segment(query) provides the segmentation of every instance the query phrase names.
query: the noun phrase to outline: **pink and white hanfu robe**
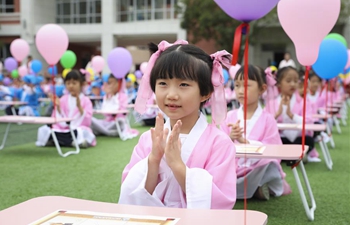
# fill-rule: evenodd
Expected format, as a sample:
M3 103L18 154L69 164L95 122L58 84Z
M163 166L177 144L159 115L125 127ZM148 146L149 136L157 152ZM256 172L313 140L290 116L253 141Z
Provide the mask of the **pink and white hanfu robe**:
M139 142L135 147L129 163L125 168L123 172L121 190L119 201L120 204L128 204L148 206L184 208L219 209L226 209L231 210L235 204L236 198L235 148L231 140L213 124L208 124L205 116L201 114L200 117L192 129L189 134L181 134L180 137L182 143L181 154L182 159L186 165L186 195L182 190L166 162L165 157L161 160L159 171L159 181L152 195L145 189L145 185L148 171L148 157L151 151L152 145L151 135L150 131L145 132L140 138ZM170 129L170 123L168 119L164 127Z
M60 113L57 109L52 113L52 117L56 116L56 118L73 118L70 124L70 128L77 131L77 141L79 145L86 142L91 146L96 146L96 140L95 136L90 128L93 109L91 101L88 97L81 93L79 96L81 105L83 109L83 114L81 115L76 102L76 98L69 94L63 95L60 99ZM38 135L36 145L39 146L45 146L50 137L51 133L49 127L45 125L38 129ZM70 132L69 125L63 122L52 125L52 127L55 132L67 133Z
M289 194L291 190L288 184L285 180L285 175L280 164L281 160L273 159L254 159L236 158L237 186L237 199L244 199L244 174L248 182L246 198L252 198L258 187L267 184L269 188L274 194L276 196L280 196L284 194ZM282 144L275 119L268 113L263 111L260 104L249 121L247 119L246 128L246 139L249 141L250 145L257 145L276 144L281 145L281 150L283 150ZM240 127L244 127L244 118L243 109L241 106L239 109L228 112L226 119L221 125L221 129L229 136L231 129L227 124L234 124L240 119ZM236 140L235 143L239 143Z

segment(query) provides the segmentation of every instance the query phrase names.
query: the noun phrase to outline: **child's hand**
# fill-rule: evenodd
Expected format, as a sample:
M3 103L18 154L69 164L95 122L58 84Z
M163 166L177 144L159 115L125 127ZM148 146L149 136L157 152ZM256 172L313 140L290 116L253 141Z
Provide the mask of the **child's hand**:
M179 138L180 131L182 124L182 123L179 119L174 126L172 130L165 148L165 155L166 161L169 167L172 168L173 168L178 165L184 164L181 157L181 142Z
M77 96L76 99L76 105L78 108L81 115L83 114L83 109L81 105L81 101L79 96Z
M288 96L287 95L284 101L284 102L287 107L286 113L292 120L293 118L293 113L291 112L290 103L290 97Z
M168 129L164 129L164 119L162 114L158 112L158 116L156 118L156 123L154 128L151 128L152 148L152 150L149 156L149 160L150 162L154 162L159 164L164 154L164 150L166 145L166 141L169 130Z
M278 110L275 115L275 119L276 119L282 114L283 110L283 102L281 98L280 104Z
M239 123L240 125L240 120L239 120L234 124L228 124L228 126L232 128L231 129L230 135L229 135L232 141L238 140L242 138L243 130L243 128L240 128Z

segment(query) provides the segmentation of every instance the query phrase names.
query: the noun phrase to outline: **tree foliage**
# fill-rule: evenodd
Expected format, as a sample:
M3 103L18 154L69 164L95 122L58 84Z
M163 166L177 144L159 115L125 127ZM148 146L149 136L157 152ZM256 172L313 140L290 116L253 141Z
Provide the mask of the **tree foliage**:
M187 30L188 33L192 35L193 39L189 40L194 43L203 40L215 40L218 48L230 51L232 50L233 38L235 30L242 22L233 19L223 12L221 8L212 0L181 0L187 6L183 13L183 17L181 25L182 28ZM279 26L276 7L270 13L260 20L251 23L250 43L254 45L254 30L259 30L259 27L266 26ZM350 8L349 0L342 0L342 8L338 23L338 24L343 23L347 20L350 14L349 6Z

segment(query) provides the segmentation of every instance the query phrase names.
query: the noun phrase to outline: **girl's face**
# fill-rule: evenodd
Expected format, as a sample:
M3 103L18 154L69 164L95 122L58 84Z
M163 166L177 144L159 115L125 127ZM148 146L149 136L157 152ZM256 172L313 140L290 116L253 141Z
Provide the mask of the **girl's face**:
M203 102L208 99L210 95L208 96L201 96L199 87L196 81L173 78L174 79L157 79L156 82L155 89L156 101L161 111L165 113L170 119L171 124L175 124L177 120L181 120L183 124L191 124L195 123L198 119L198 113L201 102Z
M260 89L257 81L252 80L248 80L247 88L247 105L257 104L261 95L265 91L267 87L265 83L262 88L263 89ZM234 83L234 88L237 98L237 99L241 105L244 105L244 80L237 79Z
M283 76L279 84L278 85L280 89L280 91L282 95L291 96L294 94L298 86L298 80L299 82L298 74L295 70L291 69L289 69L281 76Z
M118 80L113 78L109 78L107 84L107 92L110 94L115 94L117 93L119 88L119 84Z
M81 92L81 85L80 81L72 79L65 81L65 84L66 88L71 95L75 97L79 95Z
M315 76L313 76L309 81L309 90L313 93L315 93L319 88L321 84L320 80Z

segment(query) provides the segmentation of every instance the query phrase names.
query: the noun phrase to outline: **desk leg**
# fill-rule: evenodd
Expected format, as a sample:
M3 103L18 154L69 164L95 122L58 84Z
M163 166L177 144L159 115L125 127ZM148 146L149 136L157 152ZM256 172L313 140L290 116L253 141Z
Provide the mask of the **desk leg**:
M309 195L311 202L311 209L306 199L305 193L303 189L303 187L300 180L298 172L296 167L292 169L299 191L304 208L307 216L310 221L313 221L314 219L314 212L316 209L316 204L312 191L306 172L302 160L299 165L302 172L303 178Z
M126 134L126 132L124 132L122 131L120 126L119 121L123 121L117 118L115 120L117 131L119 136L122 141L126 141L128 138ZM124 127L124 131L126 130L126 127ZM126 126L126 124L123 125Z
M79 144L78 144L75 136L73 131L71 129L70 131L72 136L73 142L76 146L76 150L74 151L69 151L65 153L62 153L62 151L56 136L54 131L51 128L51 132L52 136L54 142L59 155L63 157L66 157L72 154L79 154L80 150Z
M0 150L2 150L5 146L9 131L11 124L12 123L8 123L6 128L5 133L3 138L2 143L0 147Z
M327 133L330 138L330 143L332 148L334 149L335 147L335 143L333 137L333 135L331 133L331 127L330 127L328 122L326 120L326 129Z
M332 160L327 144L322 138L321 136L321 141L319 143L320 146L323 154L326 165L329 170L332 170L333 163Z
M340 135L342 132L340 127L340 123L337 117L337 115L333 115L333 119L337 130Z

